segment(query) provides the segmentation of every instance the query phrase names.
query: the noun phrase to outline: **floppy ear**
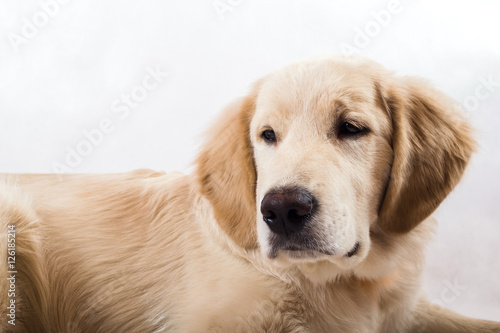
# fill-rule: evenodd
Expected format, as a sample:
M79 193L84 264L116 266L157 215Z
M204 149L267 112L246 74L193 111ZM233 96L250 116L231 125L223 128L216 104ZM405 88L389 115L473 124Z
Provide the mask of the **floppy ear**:
M425 83L414 78L395 79L388 87L379 89L379 96L384 108L389 112L393 125L392 144L394 156L389 183L379 213L379 224L386 232L404 233L409 231L434 212L434 211L459 181L474 150L475 142L471 135L471 129L464 119L455 102L440 92L430 87Z
M256 219L256 201L255 197L256 185L256 173L253 158L253 149L250 142L249 131L249 126L255 110L255 99L256 91L249 96L230 105L223 113L209 133L209 137L197 160L197 168L196 173L198 181L201 186L201 193L207 197L212 205L215 217L221 228L239 245L246 248L252 248L257 246Z

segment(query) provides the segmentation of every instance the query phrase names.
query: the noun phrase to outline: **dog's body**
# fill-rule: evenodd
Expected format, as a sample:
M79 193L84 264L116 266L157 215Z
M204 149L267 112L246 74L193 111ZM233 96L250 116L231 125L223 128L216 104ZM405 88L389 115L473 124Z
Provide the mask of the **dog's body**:
M467 125L452 111L449 99L417 82L400 80L370 62L327 59L297 64L262 79L249 97L231 106L213 131L198 159L196 172L191 175L157 173L145 170L119 175L5 175L0 193L1 261L7 262L8 227L15 229L16 326L9 324L9 298L1 296L0 329L33 332L447 332L500 332L499 323L466 318L428 303L421 294L420 285L424 248L432 233L434 221L429 216L459 180L474 147ZM8 295L10 273L0 268L0 293Z

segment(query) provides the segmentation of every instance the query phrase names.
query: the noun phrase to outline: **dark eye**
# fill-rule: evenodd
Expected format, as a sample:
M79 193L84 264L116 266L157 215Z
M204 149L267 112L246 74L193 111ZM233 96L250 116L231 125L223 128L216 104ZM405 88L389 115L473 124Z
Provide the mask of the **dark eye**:
M342 123L340 129L340 134L343 135L353 135L361 133L365 131L365 129L361 126L352 122L346 121Z
M271 129L269 129L262 132L261 137L268 143L275 143L276 141L276 137L275 132Z

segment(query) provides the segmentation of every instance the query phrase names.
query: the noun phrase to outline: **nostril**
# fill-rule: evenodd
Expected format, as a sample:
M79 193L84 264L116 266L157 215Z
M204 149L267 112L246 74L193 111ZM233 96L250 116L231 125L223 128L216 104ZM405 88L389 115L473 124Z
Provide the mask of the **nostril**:
M308 197L301 197L296 203L295 208L294 206L290 212L291 213L297 216L304 217L308 215L312 212L313 206L313 202L312 198Z
M268 211L270 210L263 212L263 217L266 222L271 223L275 221L276 219L276 214L272 211Z
M290 210L287 217L290 222L295 224L300 223L302 223L304 219L307 219L309 215L308 213L304 214L300 213L296 210Z

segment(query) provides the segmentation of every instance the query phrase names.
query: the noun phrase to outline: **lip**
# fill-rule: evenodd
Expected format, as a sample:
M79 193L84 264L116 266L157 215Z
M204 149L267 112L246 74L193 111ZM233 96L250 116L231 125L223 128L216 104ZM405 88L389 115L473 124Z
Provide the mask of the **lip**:
M288 251L294 253L317 253L325 255L331 255L335 254L331 251L326 250L322 249L314 249L302 247L291 245L292 246L287 246L281 249L283 251Z
M360 243L356 241L356 243L352 250L345 254L340 255L330 250L320 249L313 249L305 247L301 247L296 245L287 245L281 248L274 249L269 255L270 258L276 258L280 253L291 259L312 260L316 260L319 258L340 256L344 256L350 258L357 254L360 248Z
M277 249L276 249L270 253L269 258L276 258L280 254L284 255L290 259L315 260L322 257L333 256L336 254L331 251L320 249L310 249L292 245Z

